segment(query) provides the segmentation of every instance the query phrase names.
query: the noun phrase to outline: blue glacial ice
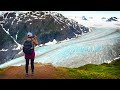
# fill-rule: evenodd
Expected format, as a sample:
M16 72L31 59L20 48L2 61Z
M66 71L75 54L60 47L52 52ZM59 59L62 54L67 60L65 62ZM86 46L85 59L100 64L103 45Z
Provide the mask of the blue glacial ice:
M86 64L96 64L107 63L111 61L115 58L119 56L118 52L120 51L120 30L116 29L108 28L95 28L93 31L79 37L75 39L72 39L68 41L59 43L57 44L46 46L38 47L35 49L36 55L35 62L46 63L50 63L55 66L56 66L68 67L73 68L82 66ZM0 68L3 68L9 66L18 66L23 65L25 64L25 60L23 55L22 57L12 60L0 65Z

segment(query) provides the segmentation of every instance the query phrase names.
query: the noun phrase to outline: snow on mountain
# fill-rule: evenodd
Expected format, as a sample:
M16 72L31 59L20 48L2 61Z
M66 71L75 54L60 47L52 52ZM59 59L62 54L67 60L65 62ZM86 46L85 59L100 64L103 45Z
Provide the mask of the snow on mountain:
M83 20L82 17L80 17L72 16L68 18L73 19L78 22L78 23L90 28L93 27L101 27L108 28L112 28L116 27L114 28L119 27L120 21L120 20L118 17L116 22L107 22L107 20L114 20L114 18L110 17L112 18L105 18L104 16L104 19L99 17L99 18L90 17L86 20Z
M45 45L49 45L56 44L58 42L54 39L51 43L50 40L47 44L46 42Z
M1 49L0 51L7 51L9 49Z

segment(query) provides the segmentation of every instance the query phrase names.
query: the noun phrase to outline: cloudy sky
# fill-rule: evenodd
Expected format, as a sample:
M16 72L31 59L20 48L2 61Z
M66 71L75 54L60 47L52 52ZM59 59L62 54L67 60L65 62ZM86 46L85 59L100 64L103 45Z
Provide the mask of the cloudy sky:
M54 11L52 12L57 12L63 14L65 16L80 16L93 17L100 17L100 18L104 16L105 17L110 17L114 16L120 18L120 11ZM2 12L4 11L0 11L0 15ZM22 12L27 12L25 11L19 11ZM4 12L6 12L5 10Z

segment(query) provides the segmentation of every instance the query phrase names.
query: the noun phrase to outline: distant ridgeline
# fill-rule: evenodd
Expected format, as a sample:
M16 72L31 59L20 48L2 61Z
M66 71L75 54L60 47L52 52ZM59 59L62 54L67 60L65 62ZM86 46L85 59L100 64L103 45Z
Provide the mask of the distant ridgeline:
M73 19L69 19L65 17L61 14L55 12L39 11L29 11L31 12L23 13L11 12L7 12L1 15L0 18L0 39L1 37L0 44L0 54L1 56L0 63L3 63L11 59L13 59L16 54L20 52L19 47L21 43L22 45L25 38L25 36L28 31L32 32L32 33L37 35L37 37L39 44L44 44L55 39L57 41L61 41L66 39L69 38L69 39L77 37L79 35L83 35L81 34L89 32L89 28L86 27L82 25L80 25L75 21Z

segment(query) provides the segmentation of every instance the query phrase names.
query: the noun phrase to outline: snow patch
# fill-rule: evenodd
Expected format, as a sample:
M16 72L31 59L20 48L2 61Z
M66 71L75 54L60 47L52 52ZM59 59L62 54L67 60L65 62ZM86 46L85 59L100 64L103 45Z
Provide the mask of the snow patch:
M116 22L105 22L107 21L100 19L102 18L96 18L98 19L94 18L96 19L83 20L79 17L69 17L69 19L73 19L79 23L77 24L80 24L90 28L91 27L96 27L107 28L111 28L120 27L120 25L116 25L119 24L120 24L120 22L114 21Z
M12 26L15 20L16 19L14 19L11 24Z
M22 45L17 43L17 48L13 48L12 50L21 50Z
M8 49L6 49L2 48L4 49L0 50L1 51L8 51Z
M50 42L50 40L47 44L46 42L45 45L50 45L58 43L57 42L54 38L53 42Z
M46 19L44 18L40 18L42 17L38 18L39 19Z
M25 23L29 21L32 21L30 18L29 19L25 21Z
M71 40L68 38L62 41L60 42L66 42Z
M74 33L75 37L79 37L77 36L79 35Z
M37 16L31 15L31 17L37 18Z
M63 29L64 28L61 28L61 32Z
M16 41L18 37L18 34L19 30L16 35Z
M119 57L114 58L114 60L120 59L120 55Z

